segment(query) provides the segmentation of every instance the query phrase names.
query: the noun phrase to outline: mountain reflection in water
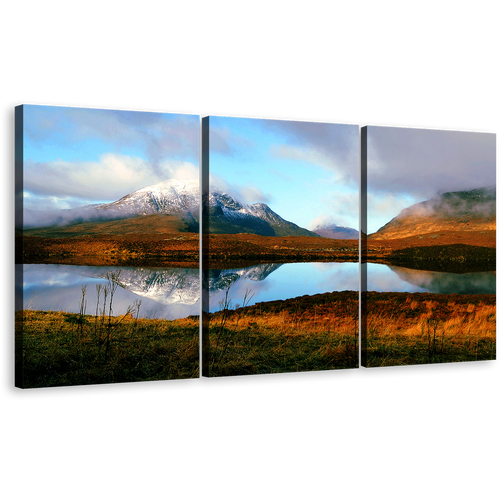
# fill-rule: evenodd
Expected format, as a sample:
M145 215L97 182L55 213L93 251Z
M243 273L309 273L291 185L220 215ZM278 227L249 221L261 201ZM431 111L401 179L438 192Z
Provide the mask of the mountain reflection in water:
M96 307L96 284L107 284L107 274L112 272L118 285L113 301L113 314L122 314L137 300L141 300L140 317L174 319L200 314L200 285L198 269L176 268L149 269L145 268L72 266L31 264L22 266L23 284L21 289L16 289L16 303L27 309L58 310L69 312L78 312L83 286L87 286L87 314L94 314ZM358 263L311 263L265 264L245 268L225 270L208 270L203 273L203 283L209 294L210 311L217 311L228 285L232 308L241 305L248 290L252 298L248 305L262 302L335 291L358 290L359 268ZM368 263L368 290L386 292L418 292L474 294L481 293L496 293L496 271L457 274L440 272L415 270L401 267Z
M133 305L135 300L141 300L140 317L175 319L199 314L200 300L199 277L199 269L177 268L150 269L144 268L75 266L57 265L39 265L32 264L23 266L23 290L15 293L23 293L23 307L27 309L58 310L69 312L78 312L82 293L82 286L87 286L86 298L87 302L86 314L95 314L97 293L95 285L108 283L107 276L114 275L114 280L119 286L116 290L113 300L113 314L117 315L124 314L129 306Z
M389 266L382 264L368 263L367 273L368 277L368 291L391 292L426 292L446 294L496 294L496 271L481 272L459 273L415 270L397 266Z
M458 274L428 271L419 271L391 266L391 271L395 272L401 279L409 283L414 284L427 290L434 293L451 294L455 293L462 294L467 294L496 293L496 271L484 272L479 272Z

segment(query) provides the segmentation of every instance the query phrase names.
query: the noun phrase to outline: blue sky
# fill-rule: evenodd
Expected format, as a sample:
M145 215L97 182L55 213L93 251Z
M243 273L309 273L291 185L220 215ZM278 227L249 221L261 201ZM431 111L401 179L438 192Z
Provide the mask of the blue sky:
M359 187L358 174L359 155L358 150L358 126L324 123L221 117L210 116L210 168L211 184L216 185L243 203L263 202L285 219L310 229L317 223L333 223L358 229L358 191Z
M199 116L193 115L26 105L24 111L24 207L33 210L51 210L114 201L138 189L169 179L196 179L199 174ZM317 223L332 223L358 228L358 125L221 117L210 117L210 171L213 182L244 203L264 202L285 219L311 230ZM368 127L368 232L373 233L410 205L428 199L441 192L490 186L496 184L496 134L386 127Z
M199 174L199 116L192 115L26 105L24 109L24 207L33 210L53 210L114 201L138 189L169 179L184 179L197 178ZM358 228L358 127L354 125L290 121L211 117L211 173L217 184L245 203L265 202L281 216L303 227L311 228L318 221Z
M47 210L78 207L89 204L114 201L138 189L172 178L180 179L197 178L199 174L199 116L191 115L95 109L25 105L23 109L24 117L24 207L33 210Z

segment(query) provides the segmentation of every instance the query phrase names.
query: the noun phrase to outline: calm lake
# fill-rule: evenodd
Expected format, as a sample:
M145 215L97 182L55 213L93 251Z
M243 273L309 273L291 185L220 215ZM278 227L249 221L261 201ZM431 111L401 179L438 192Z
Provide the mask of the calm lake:
M87 314L94 314L96 307L96 285L108 283L106 274L112 272L118 285L113 302L113 315L123 314L137 300L141 300L140 317L174 319L200 314L200 298L199 269L163 268L100 267L32 264L22 266L23 276L23 289L15 292L23 298L23 307L27 309L58 310L78 313L83 286L87 286ZM228 286L232 307L242 306L246 292L251 298L248 305L266 301L279 300L327 292L359 289L359 263L311 263L265 264L239 269L205 271L203 276L204 284L209 290L210 312L218 311ZM496 271L460 274L414 270L400 267L368 263L368 290L373 291L452 293L472 294L481 293L496 293Z

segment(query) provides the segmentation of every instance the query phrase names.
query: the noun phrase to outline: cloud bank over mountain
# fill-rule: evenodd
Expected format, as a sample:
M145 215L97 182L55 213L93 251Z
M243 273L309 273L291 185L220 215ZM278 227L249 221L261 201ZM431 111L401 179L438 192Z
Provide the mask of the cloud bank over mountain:
M451 231L463 233L469 231L488 231L496 229L496 185L486 188L445 193L437 195L429 200L412 205L402 210L397 216L371 235L372 239L381 239L402 238L425 234L435 233L439 231Z
M496 134L469 132L368 126L368 233L373 232L397 215L401 209L416 203L432 198L438 193L476 189L496 185Z
M439 192L457 191L484 187L496 184L496 174L495 170L496 152L495 134L466 132L384 127L368 127L368 182L370 191L374 193L406 193L417 197L430 198Z

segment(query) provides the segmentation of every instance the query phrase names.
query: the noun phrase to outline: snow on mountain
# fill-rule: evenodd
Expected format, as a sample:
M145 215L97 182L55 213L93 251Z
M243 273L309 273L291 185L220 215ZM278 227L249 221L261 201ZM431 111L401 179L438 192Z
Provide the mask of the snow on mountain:
M185 181L173 180L165 181L148 187L142 188L112 203L94 206L95 210L102 211L119 215L122 214L145 215L159 213L173 215L184 215L191 214L193 217L198 218L199 210L199 184L197 178Z
M195 179L181 181L172 179L154 185L142 188L127 195L116 201L109 203L84 206L79 208L49 212L24 211L24 228L34 227L71 224L80 222L122 219L143 215L161 214L179 217L186 223L189 231L199 231L199 180ZM266 236L318 236L318 235L284 219L263 203L247 204L241 203L228 194L213 186L208 194L208 229L209 233L226 234L251 233Z

